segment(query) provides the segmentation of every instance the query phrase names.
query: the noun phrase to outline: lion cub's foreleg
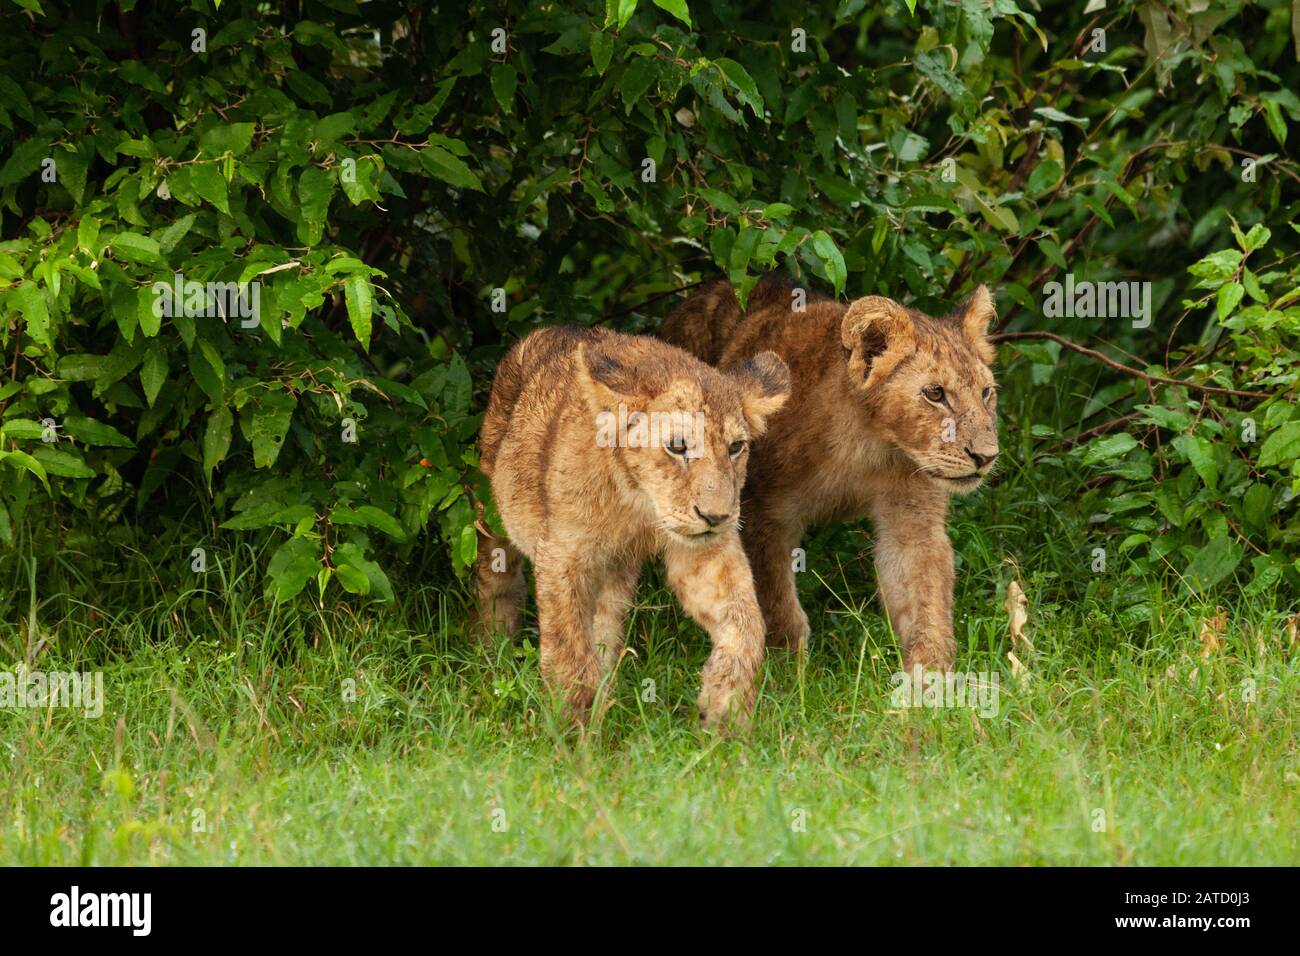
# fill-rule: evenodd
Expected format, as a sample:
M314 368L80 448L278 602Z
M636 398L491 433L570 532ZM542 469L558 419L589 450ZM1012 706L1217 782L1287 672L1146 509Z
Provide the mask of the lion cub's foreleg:
M903 653L904 669L909 673L918 665L924 669L951 670L955 661L956 643L953 637L952 611L954 579L953 551L945 528L946 500L928 498L912 500L901 497L875 503L871 509L875 535L875 561L882 597L894 631L898 636Z
M684 610L708 632L714 648L704 667L698 706L706 727L739 726L748 721L754 704L755 678L764 656L764 629L762 616L756 600L752 575L736 531L726 532L716 543L696 545L674 542L666 548L664 557L668 580Z
M798 546L802 529L790 526L765 512L758 503L746 517L744 545L753 572L755 587L765 623L767 647L806 651L810 630L808 619L799 602L795 580L793 549Z

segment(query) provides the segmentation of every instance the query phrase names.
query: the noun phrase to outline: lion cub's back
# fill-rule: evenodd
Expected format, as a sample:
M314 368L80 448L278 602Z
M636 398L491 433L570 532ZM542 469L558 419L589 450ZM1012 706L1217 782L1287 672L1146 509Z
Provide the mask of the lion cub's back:
M510 350L497 367L480 434L481 469L491 478L496 470L503 445L509 435L512 454L518 451L514 446L536 445L538 439L555 426L557 409L573 402L577 396L575 371L576 348L583 343L597 342L607 334L604 330L558 326L539 329L525 337Z
M577 350L580 345L594 346L610 335L606 330L560 326L538 329L519 342L498 365L480 435L480 465L489 478L497 508L513 542L528 555L552 518L552 483L567 484L569 463L582 448L570 448L575 434L594 433L594 427L582 428L583 421L589 416L577 366Z

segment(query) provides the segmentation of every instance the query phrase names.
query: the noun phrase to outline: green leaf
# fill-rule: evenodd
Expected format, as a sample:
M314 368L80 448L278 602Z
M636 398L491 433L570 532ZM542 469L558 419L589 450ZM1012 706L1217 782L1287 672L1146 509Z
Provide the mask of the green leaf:
M1033 112L1053 122L1075 124L1085 129L1088 124L1088 120L1084 118L1072 116L1052 107L1041 107L1033 109Z
M161 314L163 301L151 284L142 286L137 290L137 322L141 331L146 337L153 338L157 336L161 328L162 318Z
M1098 438L1089 443L1082 459L1084 465L1093 465L1109 461L1125 455L1140 444L1132 436L1126 433L1120 433Z
M593 30L590 36L589 46L593 64L598 75L604 74L611 60L616 39L611 35L601 30Z
M344 566L364 576L367 584L361 585L359 578L354 574L349 573L349 579L355 587L350 587L346 581L343 586L354 593L365 594L384 602L392 601L394 597L391 585L386 575L376 562L366 559L358 546L349 542L341 545L336 549L335 556L338 563L337 568L342 579Z
M47 428L39 422L31 419L9 418L0 423L0 435L17 440L42 440Z
M13 148L8 158L0 169L0 187L10 186L27 178L37 171L45 159L51 158L50 141L37 137L33 137Z
M203 468L207 480L210 485L213 471L226 457L232 441L233 425L233 417L231 412L226 406L220 405L209 416L203 437Z
M478 176L460 159L442 147L432 146L420 151L419 156L420 161L425 170L435 177L457 188L476 190L482 192L483 188Z
M168 369L168 364L165 352L161 346L155 344L150 347L143 360L139 375L143 391L147 402L151 408L154 404L157 396L166 380Z
M98 243L98 238L100 230L100 222L92 216L83 216L78 224L77 233L77 247L93 258L98 259L101 249Z
M0 460L16 469L28 471L36 476L49 492L49 487L46 470L41 463L27 453L19 451L8 451L0 450Z
M59 477L76 478L95 478L96 472L86 465L80 454L47 446L43 446L34 450L34 457L48 474Z
M1261 223L1257 223L1249 231L1244 238L1243 245L1246 251L1253 251L1264 247L1271 239L1271 230Z
M273 555L268 567L269 586L267 591L278 600L287 600L298 594L309 580L313 578L321 567L318 545L307 538L295 537L286 541Z
M309 503L302 503L286 505L281 501L269 500L260 502L244 510L234 517L222 523L220 528L234 530L247 530L275 526L296 525L311 519L314 525L315 510Z
M1266 528L1268 519L1272 511L1273 492L1267 485L1260 483L1254 483L1246 490L1242 500L1242 510L1243 516L1247 523L1258 530Z
M472 393L472 381L466 364L460 353L454 353L448 366L442 397L444 415L450 424L456 424L464 420L468 415Z
M669 13L682 22L688 27L692 26L687 4L682 0L653 0L654 4L661 9Z
M514 99L518 81L518 74L516 68L510 64L495 64L492 68L490 81L494 96L504 112L510 114L513 110Z
M354 509L339 505L329 513L331 522L343 525L359 525L374 528L401 542L405 542L408 538L406 531L394 517L374 505L364 505Z
M33 281L25 281L12 289L9 296L10 300L17 308L24 320L28 334L33 340L47 348L52 348L52 342L49 324L49 315L44 292Z
M1285 145L1288 131L1287 125L1278 102L1272 99L1263 101L1264 112L1266 123L1275 138L1280 145Z
M702 188L699 194L711 207L727 215L738 215L740 211L740 206L734 198L720 190L709 188Z
M725 77L735 90L741 103L748 106L756 117L761 118L763 114L764 106L762 97L753 79L748 72L740 63L728 58L720 58L714 61Z
M1216 298L1217 315L1220 322L1228 318L1244 298L1245 292L1244 286L1238 282L1232 282L1224 285L1219 288Z
M156 263L161 261L160 248L159 243L153 238L134 232L126 232L115 235L110 242L110 248L118 255L125 259L145 263Z
M369 279L362 275L352 275L345 281L345 299L350 324L357 339L368 353L372 329L373 293Z
M620 31L624 28L634 13L638 4L638 0L617 0L617 24Z
M368 595L370 591L370 580L363 570L350 563L340 561L336 563L334 569L342 586L350 593Z
M255 468L271 467L278 458L288 431L291 419L297 404L296 397L288 392L281 391L267 394L258 401L252 417L251 438Z
M472 567L477 559L477 533L473 524L464 526L461 530L458 543L458 556L462 564L466 567Z
M201 163L190 166L191 176L191 184L200 197L206 200L226 215L230 214L227 183L216 163Z
M156 233L155 237L158 242L160 250L163 254L170 254L190 230L196 218L196 214L191 213L182 217Z
M1196 436L1182 435L1175 439L1173 444L1183 452L1208 489L1213 493L1218 492L1218 468L1211 443L1207 439Z
M131 448L135 446L133 442L114 427L82 416L68 416L63 423L65 431L74 438L84 444L102 446Z
M307 169L301 174L298 185L298 195L302 220L298 223L298 237L307 246L317 246L322 239L326 217L336 184L336 177L333 171L312 166Z
M1135 406L1136 410L1143 413L1143 417L1140 421L1145 424L1154 424L1176 433L1181 433L1187 430L1192 424L1192 418L1184 412L1156 405L1140 404Z
M1286 469L1300 456L1300 421L1292 421L1284 424L1264 441L1261 447L1258 467L1263 468L1281 465Z
M76 382L92 381L102 376L107 365L107 357L93 354L77 353L60 358L57 366L59 377L67 381Z
M1189 564L1184 574L1184 578L1189 588L1196 592L1203 592L1212 588L1232 573L1240 562L1243 555L1242 547L1225 534L1215 538L1200 549Z
M638 57L632 61L624 72L619 83L620 95L625 108L625 113L630 114L633 105L642 97L657 78L658 68L655 60L651 57Z
M225 397L224 364L214 349L204 341L200 339L198 348L191 349L189 356L189 370L195 381L214 405L224 404Z
M198 149L208 157L215 158L228 153L239 156L248 150L255 131L255 124L250 122L240 123L219 123L211 128L200 137Z
M847 278L847 272L843 256L831 236L823 230L817 230L812 237L812 250L822 262L828 277L833 284L837 295L843 292Z
M1063 175L1063 166L1059 161L1050 159L1038 164L1028 178L1025 189L1032 196L1038 197L1055 187Z

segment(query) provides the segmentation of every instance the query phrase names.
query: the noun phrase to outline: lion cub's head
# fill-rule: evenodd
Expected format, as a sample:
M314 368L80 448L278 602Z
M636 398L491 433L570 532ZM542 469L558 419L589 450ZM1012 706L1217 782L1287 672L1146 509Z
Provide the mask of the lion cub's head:
M619 337L610 341L587 344L578 353L579 382L595 420L594 441L598 447L614 449L612 462L652 511L652 519L661 530L681 540L703 543L736 526L752 438L764 433L767 418L781 408L789 396L790 376L787 367L775 353L764 352L723 373L675 348L651 339Z
M936 320L885 297L869 296L851 303L841 323L841 340L847 352L850 378L861 390L873 429L914 462L918 473L954 492L972 492L991 470L998 453L995 380L989 367L995 353L985 334L995 312L989 289L981 285L967 302L951 316Z

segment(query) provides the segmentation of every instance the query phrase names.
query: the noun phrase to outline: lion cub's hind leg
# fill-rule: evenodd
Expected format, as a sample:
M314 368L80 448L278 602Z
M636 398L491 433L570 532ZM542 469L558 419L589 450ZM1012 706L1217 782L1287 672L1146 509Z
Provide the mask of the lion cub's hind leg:
M634 601L641 563L628 560L618 565L611 570L597 593L592 632L594 649L608 680L619 660L625 645L625 621L627 613Z
M470 633L483 643L490 643L494 634L512 638L518 633L523 606L527 598L527 586L524 569L524 556L508 540L486 533L480 529L478 533L478 554L475 570L475 577L478 602L470 616Z
M595 649L592 624L595 599L601 587L589 569L580 563L545 554L540 547L535 566L539 629L540 669L548 690L564 699L569 715L575 723L585 725L590 718L592 706L602 685L604 670Z

